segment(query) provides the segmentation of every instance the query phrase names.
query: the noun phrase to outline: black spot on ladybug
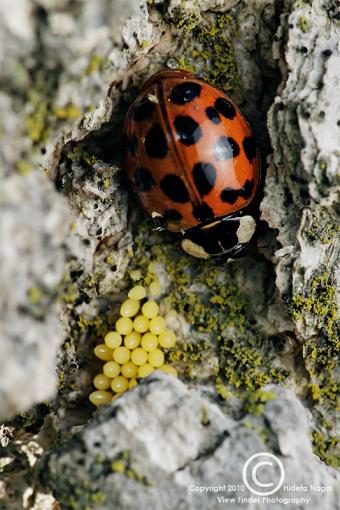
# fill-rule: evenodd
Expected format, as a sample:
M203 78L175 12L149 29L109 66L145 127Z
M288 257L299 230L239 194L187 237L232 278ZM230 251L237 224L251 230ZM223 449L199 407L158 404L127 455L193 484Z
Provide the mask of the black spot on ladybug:
M164 221L167 222L178 222L183 218L182 214L178 211L174 209L167 209L164 214L163 217Z
M215 218L214 217L214 213L212 209L204 202L198 204L193 207L193 216L199 221L204 221Z
M188 116L182 116L180 115L175 118L174 123L175 128L181 142L185 145L189 146L194 144L198 142L202 135L201 129L199 125L192 117Z
M254 137L250 136L249 137L245 137L242 143L244 151L248 160L251 162L256 155L256 143Z
M155 181L151 173L148 169L142 167L136 169L134 176L135 185L138 191L141 192L148 192L155 185Z
M226 118L229 119L233 119L236 115L236 110L233 104L226 99L221 97L215 101L215 107L218 111L220 113Z
M200 195L203 196L209 193L213 187L215 183L216 179L216 171L213 165L206 163L196 163L193 168L193 177L195 185Z
M222 201L227 203L234 204L239 196L239 190L237 189L229 188L225 188L221 193L221 199Z
M219 161L222 160L226 160L235 157L240 153L240 149L237 143L233 138L225 136L221 136L218 140L213 150L215 159Z
M248 199L251 195L253 189L254 183L254 181L252 180L246 180L244 186L238 189L229 188L225 188L221 193L221 200L228 203L232 204L236 201L238 197L243 197L241 198Z
M155 110L155 104L150 101L146 98L144 98L134 107L131 113L132 119L136 121L143 121L151 118Z
M160 185L161 189L165 195L175 202L184 203L188 202L190 198L189 193L185 185L181 179L177 175L173 174L168 174L160 181Z
M144 144L147 155L151 158L157 158L161 159L165 157L168 151L167 142L163 131L160 125L157 123L151 127L146 136Z
M135 157L137 152L138 141L136 136L134 135L128 135L124 134L122 137L122 147L124 156L125 156L130 153L132 157Z
M218 112L215 108L210 106L206 108L205 112L208 118L215 124L219 124L221 121L220 116Z
M190 82L185 81L185 82L179 84L175 86L171 93L170 97L170 101L174 103L179 105L183 105L191 101L200 95L201 90L201 86L194 82Z
M244 198L247 199L250 197L254 186L254 181L252 180L246 180L246 181L244 185L239 191L239 195Z

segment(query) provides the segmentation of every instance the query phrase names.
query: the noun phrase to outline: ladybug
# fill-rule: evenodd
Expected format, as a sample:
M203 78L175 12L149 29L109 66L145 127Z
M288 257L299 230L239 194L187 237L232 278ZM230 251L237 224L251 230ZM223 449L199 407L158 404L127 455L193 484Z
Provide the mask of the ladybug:
M123 137L123 168L145 211L154 218L160 218L166 230L182 234L181 245L184 251L197 258L239 258L247 253L249 244L256 230L256 221L248 209L257 196L260 180L260 161L259 152L249 124L236 105L222 92L183 70L164 70L153 75L144 84L138 96L129 108L125 119Z

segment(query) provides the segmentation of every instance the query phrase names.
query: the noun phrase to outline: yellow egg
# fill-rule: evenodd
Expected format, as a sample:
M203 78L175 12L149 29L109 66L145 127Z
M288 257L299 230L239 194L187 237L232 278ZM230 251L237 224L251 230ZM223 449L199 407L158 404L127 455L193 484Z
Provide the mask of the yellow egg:
M150 363L146 363L138 367L138 377L142 378L146 377L151 374L154 370L154 367L149 364Z
M157 348L158 342L157 336L151 333L146 333L142 336L141 341L141 346L145 351L149 351L148 352L153 350Z
M148 353L148 360L149 364L156 368L158 368L164 364L164 354L160 349L156 349Z
M123 364L128 362L130 358L130 350L124 346L121 346L116 349L115 349L113 353L113 360L120 364Z
M111 392L98 390L93 392L89 395L89 401L90 399L91 403L98 407L98 406L110 403L112 398L112 394Z
M137 385L137 383L136 379L130 379L129 384L129 389L131 389Z
M120 346L122 342L122 336L118 333L116 331L112 331L107 333L104 339L104 341L107 347L111 348L109 349L114 349Z
M108 361L112 359L112 355L113 353L112 349L110 349L104 344L98 344L94 349L95 356L104 361Z
M121 371L122 375L129 379L134 378L136 377L137 373L137 366L133 363L131 361L127 363L126 362L123 366L122 364Z
M140 280L142 277L142 275L141 271L137 270L133 270L130 272L130 276L131 280L136 281Z
M117 320L116 325L116 329L118 333L122 335L126 335L130 333L131 332L133 328L133 324L132 320L128 317L121 317Z
M166 323L164 318L160 316L158 316L153 318L150 321L149 328L152 334L158 335L166 330Z
M164 364L158 369L169 374L175 377L178 377L177 371L174 367L170 365Z
M139 300L143 299L146 295L146 291L144 287L140 285L136 285L129 290L128 297L132 300Z
M135 316L138 311L140 306L140 302L136 300L130 299L126 299L122 304L120 309L120 313L122 317L131 317Z
M101 373L99 374L98 374L94 377L93 382L94 387L98 390L105 390L109 388L110 386L111 381L110 380L107 376L102 373Z
M118 397L119 399L120 394L118 393L112 396L112 400L110 401L114 402L114 399L115 401Z
M166 329L160 333L159 338L158 338L160 346L164 348L170 348L175 346L176 342L176 336L173 331L169 330Z
M148 266L148 271L151 273L156 274L157 270L157 266L158 266L157 262L153 262L155 261L151 262L150 262Z
M136 332L142 333L146 332L149 328L149 320L145 317L142 315L140 315L136 317L133 323L133 326Z
M142 309L142 313L146 318L150 319L156 317L158 314L159 308L158 304L154 301L153 300L149 300L143 304Z
M124 341L124 345L129 349L135 349L140 343L141 338L141 334L135 331L132 332L125 336Z
M128 381L126 377L122 376L118 376L112 380L111 385L112 390L116 393L121 393L127 390L128 388Z
M135 365L139 366L144 364L147 362L148 356L147 352L143 349L138 347L139 348L134 349L131 354L131 360Z
M106 363L105 363L103 367L103 371L106 377L112 379L120 374L120 370L121 368L119 364L114 361L110 361Z
M158 281L154 281L150 284L149 288L151 295L156 296L158 296L161 292L161 287Z

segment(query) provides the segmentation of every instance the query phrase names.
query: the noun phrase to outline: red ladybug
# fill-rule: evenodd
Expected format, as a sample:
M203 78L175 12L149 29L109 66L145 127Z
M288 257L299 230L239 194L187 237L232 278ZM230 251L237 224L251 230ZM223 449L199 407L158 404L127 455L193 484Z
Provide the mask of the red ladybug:
M255 197L260 183L260 165L259 152L249 124L235 104L222 92L185 71L177 70L167 70L156 73L145 82L139 94L127 112L124 127L124 150L123 167L144 209L153 217L159 217L170 232L180 232L183 236L181 246L188 254L204 259L215 257L237 258L244 255L256 229L255 219L247 210Z

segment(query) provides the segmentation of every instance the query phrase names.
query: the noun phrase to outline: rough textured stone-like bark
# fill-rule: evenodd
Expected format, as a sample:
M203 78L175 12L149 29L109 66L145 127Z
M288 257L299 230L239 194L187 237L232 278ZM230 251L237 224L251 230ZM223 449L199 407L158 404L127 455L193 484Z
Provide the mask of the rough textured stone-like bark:
M21 508L47 509L64 508L104 508L107 503L122 508L151 507L167 508L215 508L211 495L199 497L186 491L186 484L215 483L221 476L241 484L241 468L247 456L262 449L276 453L285 465L288 483L301 472L299 483L334 484L339 464L338 426L335 403L339 397L339 324L339 159L340 121L339 90L339 9L336 0L241 2L237 0L173 1L93 0L82 2L47 0L0 2L0 59L2 86L0 95L1 199L1 333L2 359L0 366L1 419L14 419L1 427L0 508ZM261 147L264 175L257 254L235 263L217 267L185 257L173 236L153 230L128 192L120 171L120 136L124 113L145 78L163 67L188 69L231 95L251 121ZM110 409L101 410L89 425L93 410L86 400L98 365L91 349L113 324L135 269L147 284L154 276L148 263L157 261L157 274L164 288L160 310L177 309L173 324L180 343L171 355L183 383L156 378L126 395ZM335 491L321 500L317 495L308 507L337 508ZM153 424L148 436L141 431L147 417ZM165 436L172 447L162 456ZM36 493L31 493L35 476L40 477ZM35 467L40 456L47 471ZM58 446L67 439L66 448Z
M134 509L152 507L156 509L216 509L221 507L218 497L236 497L236 503L232 508L238 508L237 497L244 497L244 492L236 490L231 494L218 487L228 484L237 486L240 482L240 475L244 464L251 454L267 450L268 444L280 450L286 473L285 484L293 487L296 482L296 472L300 473L299 483L303 485L328 486L333 488L322 499L327 508L335 508L339 499L339 489L335 471L318 462L312 451L308 435L308 420L306 411L298 400L287 390L279 389L265 405L261 418L246 413L241 420L235 420L225 414L214 401L169 376L154 376L114 405L96 416L95 420L77 436L47 457L38 470L42 482L53 488L63 508L71 508L75 500L81 509L96 502L96 508L103 510L114 506L119 508ZM295 491L281 489L274 495L281 500L297 497ZM299 508L319 508L319 496L314 494L306 504L302 503ZM216 487L215 491L199 493L199 487ZM261 504L244 504L246 508L264 508ZM271 508L282 508L283 503L272 502ZM74 497L79 486L84 487L78 497Z

